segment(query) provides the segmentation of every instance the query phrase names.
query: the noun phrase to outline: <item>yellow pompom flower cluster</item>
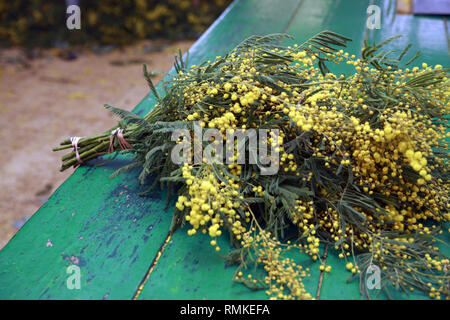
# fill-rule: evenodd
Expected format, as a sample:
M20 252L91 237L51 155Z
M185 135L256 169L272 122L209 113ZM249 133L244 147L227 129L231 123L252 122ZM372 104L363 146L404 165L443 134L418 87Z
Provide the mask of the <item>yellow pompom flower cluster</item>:
M241 233L246 230L241 223L241 218L236 209L240 208L239 198L239 194L237 190L238 185L231 181L227 184L223 182L218 182L214 174L208 170L202 171L201 176L195 176L191 173L192 167L186 165L182 167L184 177L189 189L188 196L179 195L176 205L177 209L182 211L186 208L190 209L185 219L193 227L187 231L189 235L193 235L199 230L204 233L208 232L209 236L213 238L220 236L222 234L221 227L225 224L229 226L238 239ZM218 246L215 250L219 250Z
M210 129L215 127L219 128L223 131L227 129L231 129L236 127L236 119L234 113L230 112L226 112L223 116L212 119L211 120L208 125Z
M269 54L293 58L290 65L274 66L267 69L294 75L308 83L303 88L292 82L278 81L273 85L268 82L265 72L256 68L252 57L257 55L257 49L231 53L222 68L220 78L189 82L184 91L185 106L184 111L188 120L196 119L208 124L209 128L219 128L226 142L225 129L257 128L266 123L276 123L281 130L278 142L280 176L294 174L297 178L297 185L316 191L316 196L307 200L296 199L295 205L287 210L292 223L297 226L300 238L304 241L299 247L315 260L320 258L320 239L318 231L340 251L339 257L347 259L357 250L368 251L378 258L377 262L383 266L383 252L377 254L374 245L388 231L433 235L434 229L417 222L428 220L440 222L449 220L448 201L449 185L443 181L442 171L446 164L445 124L444 119L449 92L441 86L433 84L427 86L429 99L424 102L419 99L411 84L419 76L441 70L441 66L410 69L380 70L341 51L328 54L328 58L336 62L343 61L355 67L356 73L348 77L328 73L322 74L314 64L319 58L295 47L282 50L274 48ZM244 208L231 200L239 196L245 202L242 192L248 184L251 191L247 196L260 198L267 202L266 211L285 205L256 182L251 182L251 178L256 176L253 171L249 180L235 180L228 188L215 182L211 174L202 178L185 175L189 184L190 212L185 218L193 226L190 235L206 224L210 226L210 236L215 237L227 219L235 236L242 239L248 217L242 222L236 213L236 207L245 212ZM328 175L343 180L334 186L325 183L313 168L319 167ZM385 96L377 96L367 84L372 79L377 82L377 90L391 93L390 100L383 100ZM246 166L233 164L228 166L232 173L241 178ZM182 82L194 76L198 69L194 67L182 75L176 80ZM429 267L438 270L442 267L442 258L437 258ZM401 244L394 252L399 259L404 259L404 249ZM356 275L362 271L353 261L349 270ZM217 212L224 209L226 218ZM276 142L269 138L268 146ZM224 58L218 57L215 64ZM444 76L439 81L447 81Z

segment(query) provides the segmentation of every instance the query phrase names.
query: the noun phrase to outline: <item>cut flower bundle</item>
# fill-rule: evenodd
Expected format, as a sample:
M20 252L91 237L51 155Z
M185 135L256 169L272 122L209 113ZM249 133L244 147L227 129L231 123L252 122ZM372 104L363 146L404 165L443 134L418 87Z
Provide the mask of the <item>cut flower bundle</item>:
M439 235L449 232L444 225L449 221L448 147L446 141L448 124L449 70L439 66L407 67L417 56L404 63L409 47L395 57L382 49L391 39L379 44L365 44L359 59L340 50L350 39L329 31L324 31L300 45L285 47L277 44L287 35L252 36L224 57L190 66L182 59L176 59L174 77L164 83L165 95L160 97L144 66L144 74L157 100L157 105L144 117L110 106L106 107L123 119L113 131L87 138L65 140L54 150L75 149L63 158L62 170L116 150L132 154L132 162L117 170L117 174L135 167L143 168L138 180L152 188L160 183L176 196L171 232L179 225L189 225L188 234L207 233L215 250L220 251L217 240L227 230L234 250L226 255L227 262L238 266L233 280L254 289L262 289L273 299L311 299L302 280L310 271L295 262L291 255L294 251L307 253L312 259L322 261L321 251L323 247L342 258L352 277L359 277L362 295L371 296L365 280L373 265L380 269L380 287L389 295L394 288L406 293L419 289L434 299L447 298L450 278L448 272L449 258L438 250ZM193 155L183 164L173 163L171 156L174 147L186 142L182 139L171 141L175 130L194 132L194 123L200 124L200 130L217 129L223 141L227 140L226 130L278 129L278 137L269 136L265 142L268 148L276 146L278 158L272 157L280 169L274 176L261 174L261 163L236 163L237 155L230 159L216 149L216 162L206 161L192 162ZM343 62L354 67L355 72L349 76L333 74L326 66ZM251 153L249 144L240 145L231 143L235 155ZM219 144L217 140L199 142L204 146ZM321 263L320 271L329 272L331 267Z

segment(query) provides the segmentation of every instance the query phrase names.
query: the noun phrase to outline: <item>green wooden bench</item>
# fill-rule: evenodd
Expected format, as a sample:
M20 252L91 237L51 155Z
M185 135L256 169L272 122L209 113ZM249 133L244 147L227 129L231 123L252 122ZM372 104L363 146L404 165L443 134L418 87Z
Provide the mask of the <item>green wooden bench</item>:
M107 165L96 167L91 164L79 167L21 229L0 253L0 299L131 299L135 297L139 299L267 299L263 291L252 292L242 285L231 283L234 267L226 268L224 262L208 244L208 236L189 237L182 228L169 237L168 231L172 216L172 207L165 211L166 191L156 191L143 198L137 194L143 188L136 183L137 171L121 175L113 180L107 177L127 160L119 157ZM353 39L347 51L359 54L364 39L380 41L397 34L404 34L403 38L390 44L391 48L402 49L409 43L413 43L413 49L422 51L424 59L430 64L449 65L447 25L441 17L419 17L408 15L397 15L393 1L329 0L236 0L229 7L189 50L189 63L195 64L225 53L248 36L286 32L296 39L285 41L285 45L300 42L325 29L340 33ZM329 250L326 263L334 268L322 277L320 299L361 299L357 279L346 285L348 274L343 263ZM315 297L320 277L319 264L304 256L297 256L297 261L311 269L311 276L305 279L306 288ZM367 8L371 3L381 7L381 29L366 29ZM81 273L81 289L68 290L66 283L68 276L67 267L72 264L79 265ZM149 94L133 111L139 114L146 112L156 103ZM220 245L225 253L230 247L224 238ZM410 298L427 298L420 293L414 293ZM339 72L348 70L345 65L332 70Z

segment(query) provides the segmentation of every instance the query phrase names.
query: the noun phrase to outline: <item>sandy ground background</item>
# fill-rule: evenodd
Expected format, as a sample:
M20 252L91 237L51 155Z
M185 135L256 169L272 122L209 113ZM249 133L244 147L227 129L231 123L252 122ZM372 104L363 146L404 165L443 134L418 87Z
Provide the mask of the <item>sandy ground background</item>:
M8 241L73 171L73 168L59 173L60 158L65 152L52 152L52 148L58 145L61 140L69 136L85 136L104 131L116 124L116 118L102 107L105 103L130 110L135 107L149 91L142 74L142 64L146 63L149 70L166 72L172 67L174 54L180 49L185 53L194 41L184 41L170 42L163 40L142 42L126 48L109 50L100 54L85 49L81 52L53 49L39 52L35 58L29 60L19 49L0 49L0 209L0 250ZM154 83L158 82L164 75L153 76Z

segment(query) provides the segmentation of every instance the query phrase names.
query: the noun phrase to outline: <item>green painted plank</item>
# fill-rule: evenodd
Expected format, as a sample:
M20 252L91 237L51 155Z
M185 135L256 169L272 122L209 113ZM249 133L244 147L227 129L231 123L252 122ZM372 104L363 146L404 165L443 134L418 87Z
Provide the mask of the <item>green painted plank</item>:
M224 268L224 261L218 255L214 248L208 245L208 237L202 235L189 237L186 233L186 228L176 231L156 265L144 287L138 299L268 299L263 291L252 292L240 284L231 283L235 267ZM339 32L353 38L352 47L358 47L355 51L359 52L363 42L365 18L357 17L350 21L341 18L351 8L359 10L364 13L369 2L353 0L337 2L330 0L302 0L299 9L286 27L285 32L293 36L293 40L283 41L285 45L300 43L317 33L326 29ZM285 8L280 8L280 4L274 2L271 7L266 4L253 8L253 2L241 2L239 15L247 19L247 34L238 34L237 42L252 34L263 34L281 32L265 21L266 16L257 10L261 9L270 13L267 18L283 16L283 12L290 12ZM304 279L305 287L312 296L316 294L320 273L319 269L320 263L314 261L304 254L290 254L289 258L294 258L298 264L310 269L310 277ZM221 248L226 254L230 249L226 241L222 240ZM341 65L335 68L336 72L347 72L347 65ZM237 18L229 15L227 23L234 25ZM224 54L214 52L208 57ZM255 23L255 18L260 24Z
M137 171L110 180L107 176L127 160L122 158L99 168L94 168L89 165L80 167L52 196L49 200L14 237L0 253L0 299L100 299L104 298L131 299L166 236L171 218L170 208L167 212L162 211L165 201L164 192L151 193L150 199L137 197L137 193L143 189L136 184ZM246 36L257 32L266 33L269 27L262 24L270 24L272 30L281 31L287 23L288 15L285 19L271 15L271 10L274 6L268 1L236 1L195 44L190 55L193 61L199 61L209 56L221 54L230 49ZM69 290L66 286L67 277L66 268L73 263L79 265L81 272L81 290ZM147 112L156 103L150 94L133 110L137 113ZM286 1L283 6L277 6L289 12L294 10L298 1ZM247 18L255 8L259 8L252 24L246 24ZM266 16L266 20L259 19Z
M448 68L449 60L445 27L442 18L407 15L397 15L395 5L390 4L388 0L378 0L373 3L377 5L382 9L381 25L381 29L368 30L368 42L374 41L378 43L393 36L401 34L403 37L389 44L389 49L393 49L401 51L410 43L413 45L410 51L410 56L414 55L416 51L421 51L423 55L415 62L415 66L425 61L429 64L441 64ZM344 260L338 258L336 252L331 251L326 263L332 266L332 271L324 277L321 294L321 299L361 299L362 297L359 291L359 279L355 278L348 284L346 282L351 273L346 269ZM426 295L420 292L416 291L408 296L408 299L429 299ZM378 290L374 290L370 293L372 298L381 299L388 299L385 293L378 294ZM391 294L394 299L405 299L405 296L396 291L390 290ZM439 238L448 244L450 239L450 233L446 232ZM448 255L450 251L448 246L442 245L439 246L443 253Z
M175 232L167 247L163 252L138 299L186 299L211 300L234 299L238 300L247 299L267 299L267 296L263 290L253 292L241 284L233 284L232 280L237 266L226 266L224 261L209 243L211 239L208 235L201 234L190 237L186 235L186 229L184 228ZM303 266L304 270L313 270L318 268L308 256L297 253L289 256L295 259L296 263ZM304 281L306 289L314 294L317 287L317 277L306 277ZM218 239L218 245L222 248L221 252L226 253L229 249L228 237L223 236Z
M109 175L125 162L120 160L100 168L82 166L60 187L0 253L0 299L100 299L104 298L123 299L130 299L152 259L159 248L159 244L169 226L169 213L162 211L165 204L165 194L158 192L153 193L144 198L137 195L137 191L143 188L136 184L138 172L133 172L118 179L110 179ZM72 264L79 265L81 273L81 290L68 290L66 283L68 276L67 267Z

